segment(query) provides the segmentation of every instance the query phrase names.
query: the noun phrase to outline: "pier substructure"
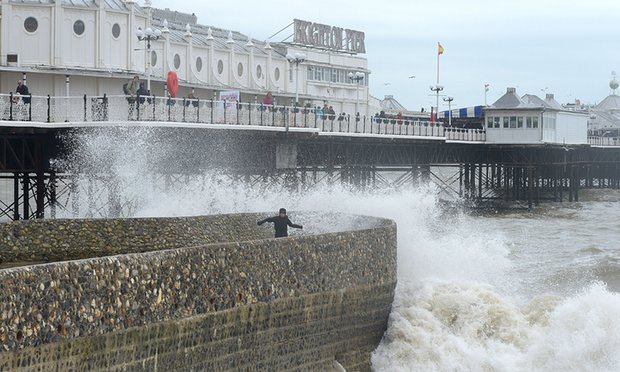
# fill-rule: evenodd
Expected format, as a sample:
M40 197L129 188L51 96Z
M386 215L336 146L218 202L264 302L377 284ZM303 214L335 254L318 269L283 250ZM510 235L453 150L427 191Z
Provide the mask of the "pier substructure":
M408 139L385 137L350 137L288 132L280 133L233 130L173 128L151 128L141 137L145 153L154 156L131 175L114 175L104 154L89 154L103 159L99 168L88 167L71 169L54 166L54 159L70 158L76 138L89 137L88 129L81 129L79 133L13 128L0 134L0 219L25 219L64 216L102 217L113 216L130 216L148 199L175 192L197 192L196 198L202 198L216 188L240 188L259 195L269 190L298 193L321 187L330 189L336 186L351 190L389 190L433 184L440 197L459 198L475 203L524 203L531 207L543 202L579 202L581 189L620 188L620 148L599 148L587 146L519 145L451 142L443 139ZM127 128L112 128L91 134L105 137L110 143L120 142L131 134Z

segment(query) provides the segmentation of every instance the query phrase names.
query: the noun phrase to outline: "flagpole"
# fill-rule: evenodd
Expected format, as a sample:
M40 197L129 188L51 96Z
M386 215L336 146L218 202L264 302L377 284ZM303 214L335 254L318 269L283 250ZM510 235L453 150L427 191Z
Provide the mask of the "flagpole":
M436 85L437 89L439 86L439 57L440 55L439 50L440 44L438 43L437 62L437 78ZM436 91L436 117L438 120L439 108L439 89L438 89Z

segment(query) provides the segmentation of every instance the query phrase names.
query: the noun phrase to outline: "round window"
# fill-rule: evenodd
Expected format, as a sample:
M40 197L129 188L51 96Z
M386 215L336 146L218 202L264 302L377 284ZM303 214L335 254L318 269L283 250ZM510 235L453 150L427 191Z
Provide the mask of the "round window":
M38 22L36 18L32 17L29 17L25 19L24 23L24 27L26 31L31 33L35 32L38 28Z
M120 27L121 26L117 23L115 23L112 27L112 35L115 39L118 38L119 38L121 30Z
M201 57L197 57L196 62L196 68L197 72L200 72L202 70L203 64Z
M78 20L74 22L73 29L74 33L79 36L83 34L85 30L85 25L83 21L82 20Z
M217 68L218 74L222 74L223 72L224 67L223 62L224 61L220 60L218 62Z
M155 51L151 51L151 64L152 66L156 66L157 62L157 55Z
M238 72L238 76L240 77L244 74L243 73L244 68L242 63L238 63L237 72Z
M174 65L175 69L179 69L181 64L181 60L179 54L175 54L174 57Z
M261 65L257 65L256 70L256 75L259 80L262 76L262 69Z
M274 71L274 77L276 81L279 81L280 75L280 71L278 67L276 67Z

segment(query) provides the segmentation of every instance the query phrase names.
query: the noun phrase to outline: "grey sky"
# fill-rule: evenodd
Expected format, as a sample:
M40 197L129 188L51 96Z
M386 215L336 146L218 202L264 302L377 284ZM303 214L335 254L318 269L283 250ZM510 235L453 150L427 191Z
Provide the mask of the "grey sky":
M429 86L435 83L437 42L441 42L446 51L440 58L440 83L446 87L444 93L454 97L453 106L470 106L484 103L484 84L489 83L488 103L492 103L510 86L516 87L519 94L531 93L544 97L544 92L553 93L560 103L572 102L576 99L589 103L599 102L610 93L608 86L612 69L620 71L620 0L573 1L569 0L433 0L337 1L317 0L305 2L275 0L191 1L154 0L152 6L196 14L199 23L238 31L254 38L264 40L296 18L365 32L367 56L369 62L371 94L380 98L390 93L406 107L414 110L434 104ZM287 35L281 34L273 40L280 41L293 33L291 28Z

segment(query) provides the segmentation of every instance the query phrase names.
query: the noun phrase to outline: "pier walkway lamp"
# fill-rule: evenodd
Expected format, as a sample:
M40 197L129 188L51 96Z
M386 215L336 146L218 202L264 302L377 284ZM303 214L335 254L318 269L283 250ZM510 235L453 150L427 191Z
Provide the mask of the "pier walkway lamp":
M299 76L299 64L300 64L306 61L306 56L303 54L299 53L295 52L297 53L290 53L286 55L286 58L291 65L295 64L295 106L298 106L299 98L298 100L298 96L299 82L298 84Z
M356 87L356 94L355 113L358 114L359 112L359 87L360 81L362 81L365 77L364 73L357 71L359 72L352 73L354 72L348 72L348 77L351 81L351 82L355 81Z
M439 106L439 95L442 90L443 92L444 87L441 85L437 85L430 86L430 90L436 93L436 107L435 118L439 117L438 116Z
M157 41L161 36L162 32L158 29L152 29L150 26L143 31L139 27L136 31L136 35L139 41L146 41L147 47L147 72L146 70L147 78L147 89L150 95L150 90L151 64L151 41Z
M448 119L449 123L448 123L451 128L451 115L452 117L451 108L451 102L455 99L452 97L446 97L442 99L448 103Z

